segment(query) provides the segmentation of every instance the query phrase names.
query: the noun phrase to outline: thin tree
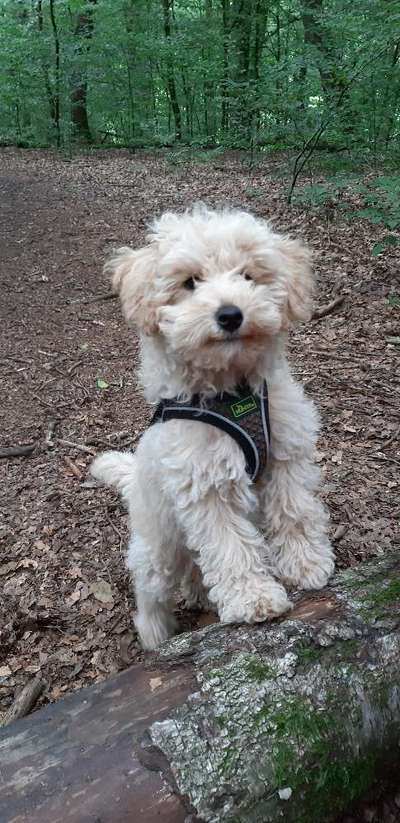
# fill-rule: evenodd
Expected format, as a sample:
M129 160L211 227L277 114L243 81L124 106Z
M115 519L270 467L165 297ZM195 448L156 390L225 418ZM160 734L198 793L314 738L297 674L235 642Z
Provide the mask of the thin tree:
M53 33L55 56L55 77L54 92L52 95L52 111L53 119L56 131L56 139L57 147L59 148L61 144L60 113L60 41L54 8L54 0L50 0L49 10L50 14L51 25Z
M171 13L173 4L173 0L162 0L162 4L164 25L164 31L167 45L166 60L166 69L167 85L175 126L175 136L177 140L182 140L182 121L175 78L175 74L173 54L171 42L172 38Z
M71 93L71 119L74 135L80 142L87 143L92 143L92 136L89 123L87 107L87 81L86 68L73 74L73 83ZM86 6L78 15L74 31L74 36L76 39L76 55L82 55L89 52L94 27L93 18L93 8L96 4L97 0L87 0Z

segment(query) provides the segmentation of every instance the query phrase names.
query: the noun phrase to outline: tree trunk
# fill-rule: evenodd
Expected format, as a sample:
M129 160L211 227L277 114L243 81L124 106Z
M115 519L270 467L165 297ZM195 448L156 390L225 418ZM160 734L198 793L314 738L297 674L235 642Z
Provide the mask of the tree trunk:
M80 69L73 79L73 85L71 93L71 119L74 135L80 142L88 144L92 143L92 137L89 122L87 108L87 83L86 68ZM90 47L90 43L93 33L93 18L92 9L90 7L78 15L74 33L77 42L76 53L81 55L84 50L88 52ZM93 7L98 0L87 0Z
M243 143L248 146L251 139L252 102L253 90L250 78L250 64L252 33L252 23L254 16L254 0L237 0L235 7L235 14L232 31L234 37L236 57L235 98L232 114L233 124Z
M52 131L55 131L58 144L60 141L60 136L59 121L57 130L57 126L56 104L50 80L48 61L41 55L41 62L46 93L52 127ZM38 0L36 7L38 29L41 36L43 36L44 30L42 0ZM53 20L54 18L54 12L53 14Z
M56 138L57 148L60 148L61 142L60 115L60 44L58 30L54 10L54 0L50 0L50 6L49 4L51 24L53 33L55 56L55 67L54 71L55 77L54 88L54 92L52 96L53 103L52 108L52 114L56 132Z
M260 65L262 52L264 43L267 18L267 10L265 7L265 0L257 0L255 11L255 30L253 51L252 60L252 68L251 75L255 98L252 116L253 126L253 131L258 133L260 126L260 107L259 103L260 85Z
M229 51L230 23L229 19L230 7L229 0L221 0L222 22L222 38L223 60L223 71L220 89L221 99L221 128L223 140L226 139L229 125L229 116L230 112L229 101L229 89L230 85L229 68Z
M125 0L123 8L126 32L126 45L124 46L127 74L128 121L127 132L128 142L137 144L146 139L146 126L149 120L150 99L154 104L154 89L152 77L152 66L145 63L141 42L145 39L148 25L147 0Z
M164 19L164 31L167 44L167 85L171 107L173 113L175 125L175 136L177 140L181 140L182 136L182 128L181 115L176 87L174 65L173 54L171 48L171 8L173 0L162 0L163 13Z
M341 106L344 102L343 88L346 84L346 79L338 63L338 56L325 34L323 27L323 0L307 0L302 12L305 44L313 46L317 52L315 58L321 81L322 90L327 103L337 101L339 97ZM305 69L304 78L306 73Z
M215 114L215 97L214 84L212 68L213 58L212 50L212 45L207 45L202 53L205 74L204 79L204 131L209 143L214 141L216 129ZM205 18L206 24L210 37L214 25L213 18L213 13L212 0L205 0Z
M2 779L0 783L0 819L6 823L87 823L96 819L106 823L155 823L162 817L171 823L183 823L185 819L238 823L330 823L375 785L398 788L400 717L400 557L394 553L339 574L326 590L295 596L295 607L290 616L270 624L235 627L217 624L175 638L142 663L106 683L87 689L12 725L0 732Z

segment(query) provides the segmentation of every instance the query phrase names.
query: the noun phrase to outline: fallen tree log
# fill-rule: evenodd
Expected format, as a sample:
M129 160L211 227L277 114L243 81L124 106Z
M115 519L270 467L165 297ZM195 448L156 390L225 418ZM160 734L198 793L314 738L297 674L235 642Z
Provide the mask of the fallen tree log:
M336 575L332 585L322 592L298 596L291 616L269 625L232 627L216 624L175 638L146 660L108 682L83 691L5 728L0 734L0 818L3 823L94 823L155 822L161 815L172 823L189 820L271 823L283 820L294 823L322 823L332 821L380 780L398 780L400 756L400 558L395 553Z

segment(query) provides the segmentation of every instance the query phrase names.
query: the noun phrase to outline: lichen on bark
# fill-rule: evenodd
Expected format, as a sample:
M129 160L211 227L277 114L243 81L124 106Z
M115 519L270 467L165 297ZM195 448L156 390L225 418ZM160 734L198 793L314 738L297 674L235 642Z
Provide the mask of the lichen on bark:
M236 821L266 823L282 820L295 823L317 823L332 819L369 787L385 758L399 755L400 723L400 656L398 558L394 556L338 575L329 589L314 600L318 608L287 620L271 625L233 628L216 624L191 635L182 635L164 646L160 655L171 662L191 655L195 664L199 689L168 720L152 725L149 738L166 756L179 792L187 797L198 815L206 821ZM325 597L338 604L331 616L318 620L318 609Z

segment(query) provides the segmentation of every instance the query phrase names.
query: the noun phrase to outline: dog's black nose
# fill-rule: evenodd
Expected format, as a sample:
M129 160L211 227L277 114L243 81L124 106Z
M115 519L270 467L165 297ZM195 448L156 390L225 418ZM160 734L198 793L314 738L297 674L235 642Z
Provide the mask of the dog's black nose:
M243 321L243 315L240 309L234 305L228 304L220 307L216 313L216 320L221 329L225 331L232 332L238 329L241 325Z

